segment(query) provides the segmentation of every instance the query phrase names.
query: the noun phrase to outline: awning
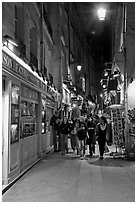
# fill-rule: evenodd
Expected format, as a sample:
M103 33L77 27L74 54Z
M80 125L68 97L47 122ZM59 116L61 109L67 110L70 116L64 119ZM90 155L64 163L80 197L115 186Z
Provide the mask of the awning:
M124 109L124 106L120 104L114 104L109 106L106 108L114 110L119 109Z

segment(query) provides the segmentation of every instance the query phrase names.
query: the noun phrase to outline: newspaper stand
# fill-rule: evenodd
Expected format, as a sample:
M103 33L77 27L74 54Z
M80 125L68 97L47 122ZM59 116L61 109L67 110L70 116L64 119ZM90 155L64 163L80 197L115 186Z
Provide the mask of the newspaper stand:
M116 150L115 152L111 152L110 155L114 158L118 156L123 157L124 153L124 138L123 123L122 118L123 106L122 106L118 104L114 104L116 105L112 105L108 107L110 111L112 126L112 131L113 143L115 146Z

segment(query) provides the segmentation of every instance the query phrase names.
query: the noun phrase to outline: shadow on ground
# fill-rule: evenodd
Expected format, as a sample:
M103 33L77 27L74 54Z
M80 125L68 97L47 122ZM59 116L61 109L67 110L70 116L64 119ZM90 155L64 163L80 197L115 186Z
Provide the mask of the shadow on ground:
M125 158L119 158L107 157L102 160L99 159L95 157L94 157L88 160L88 162L89 164L97 166L115 167L119 167L134 166L135 164L135 162L133 161L129 161Z

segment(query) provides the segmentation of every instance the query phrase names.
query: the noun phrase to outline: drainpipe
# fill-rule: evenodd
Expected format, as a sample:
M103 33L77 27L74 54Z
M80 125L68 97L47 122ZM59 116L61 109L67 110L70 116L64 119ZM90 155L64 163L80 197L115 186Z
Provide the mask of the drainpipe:
M123 3L123 58L124 74L124 109L125 127L124 131L125 139L125 147L128 160L130 156L130 150L129 145L130 145L129 141L128 124L128 104L127 87L127 66L126 49L126 38L127 32L126 28L127 20L127 7L126 3Z

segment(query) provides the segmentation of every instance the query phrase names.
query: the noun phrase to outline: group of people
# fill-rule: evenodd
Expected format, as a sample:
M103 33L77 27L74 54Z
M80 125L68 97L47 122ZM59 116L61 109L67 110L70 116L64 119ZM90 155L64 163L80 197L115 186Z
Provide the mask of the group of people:
M108 140L108 124L106 118L103 116L99 117L98 115L93 116L91 115L87 116L87 115L80 116L79 118L74 117L70 119L69 119L65 116L62 117L64 118L59 118L58 111L55 111L55 114L51 117L50 124L52 127L53 133L53 137L54 151L61 151L62 155L63 155L68 152L68 137L70 137L71 145L71 147L74 152L77 151L77 154L80 155L81 160L85 157L85 153L88 145L89 151L90 156L91 156L95 153L95 149L96 141L98 141L100 155L100 159L103 159L103 156L105 151L105 147Z

